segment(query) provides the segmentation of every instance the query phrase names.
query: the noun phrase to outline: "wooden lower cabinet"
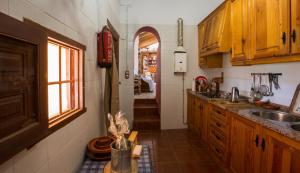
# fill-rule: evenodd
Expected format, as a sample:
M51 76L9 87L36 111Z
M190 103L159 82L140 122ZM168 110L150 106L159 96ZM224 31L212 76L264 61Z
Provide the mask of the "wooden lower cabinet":
M192 131L197 133L203 140L203 141L207 141L207 115L208 105L207 101L206 101L191 94L188 94L188 103L187 118L188 128Z
M187 121L189 129L201 136L202 139L207 142L213 158L223 167L227 168L228 171L235 173L300 173L300 143L262 126L237 114L229 112L190 93L188 93L188 98Z
M229 169L234 173L300 173L300 143L295 141L269 129L262 127L254 122L250 121L237 115L232 114L231 119L231 127L230 150L230 165Z
M260 127L252 122L234 115L231 115L231 135L230 140L231 138L230 147L230 170L235 173L259 173L260 155L259 141Z
M215 158L215 160L219 165L223 165L223 167L227 167L228 163L229 140L229 129L230 125L229 116L230 116L225 109L219 107L212 104L210 105L209 114L209 119L208 138L208 142L209 148L212 154L213 158Z
M195 115L194 111L195 105L195 96L192 96L194 95L188 93L187 100L187 107L188 105L187 112L187 120L188 128L191 130L193 130L195 126Z
M261 141L265 143L264 149L262 151L262 163L266 163L261 167L261 172L264 173L299 173L300 171L300 144L281 135L277 133L267 129L265 129L264 132L263 137L263 141Z

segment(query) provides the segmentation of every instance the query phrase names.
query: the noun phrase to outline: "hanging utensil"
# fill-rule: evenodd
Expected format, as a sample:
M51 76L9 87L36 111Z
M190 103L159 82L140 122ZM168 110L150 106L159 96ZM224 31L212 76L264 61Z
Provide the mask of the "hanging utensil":
M251 75L254 77L252 77L252 81L250 93L250 96L253 97L255 92L255 75Z
M279 83L278 80L278 75L277 74L273 74L273 80L274 86L276 90L280 89Z
M267 95L272 96L274 95L274 94L272 90L272 88L273 76L270 72L268 76L269 76L269 94Z

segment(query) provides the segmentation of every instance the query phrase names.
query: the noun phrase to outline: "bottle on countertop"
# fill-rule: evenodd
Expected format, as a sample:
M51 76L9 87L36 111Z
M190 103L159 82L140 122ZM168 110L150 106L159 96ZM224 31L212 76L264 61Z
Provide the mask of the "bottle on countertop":
M192 91L195 92L196 91L196 87L195 78L193 78L192 83Z

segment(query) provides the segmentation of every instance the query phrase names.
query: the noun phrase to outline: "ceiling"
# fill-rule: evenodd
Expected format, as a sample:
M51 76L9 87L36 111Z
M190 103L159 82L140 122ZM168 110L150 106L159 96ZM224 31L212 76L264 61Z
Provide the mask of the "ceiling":
M155 35L149 32L143 32L139 34L139 48L144 48L148 46L158 42L158 41Z

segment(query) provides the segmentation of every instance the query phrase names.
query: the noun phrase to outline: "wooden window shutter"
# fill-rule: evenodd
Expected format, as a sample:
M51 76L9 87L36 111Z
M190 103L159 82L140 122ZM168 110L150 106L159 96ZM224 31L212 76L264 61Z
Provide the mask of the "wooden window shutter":
M47 93L47 60L46 55L47 47L47 37L44 32L24 23L10 17L4 14L0 13L0 92L0 164L10 158L17 153L41 140L47 133L48 126Z

